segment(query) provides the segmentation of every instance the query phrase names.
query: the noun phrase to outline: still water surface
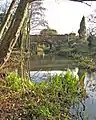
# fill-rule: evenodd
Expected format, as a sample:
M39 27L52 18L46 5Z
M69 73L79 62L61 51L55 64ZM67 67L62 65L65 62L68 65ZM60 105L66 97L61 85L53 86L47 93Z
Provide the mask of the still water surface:
M96 120L96 72L92 72L94 73L88 73L85 78L84 82L84 86L86 89L86 91L88 98L85 98L87 99L83 101L83 103L85 107L84 111L81 102L80 104L76 106L79 110L79 118L77 119L82 120ZM38 82L42 81L43 80L48 80L49 77L49 80L51 76L53 76L57 74L60 75L58 74L64 73L65 75L66 71L64 71L64 72L60 70L55 70L57 71L32 71L31 70L30 75L33 81ZM76 113L75 109L71 108L72 115L74 115ZM74 70L74 74L77 74L77 72L78 71ZM74 116L73 119L75 120Z

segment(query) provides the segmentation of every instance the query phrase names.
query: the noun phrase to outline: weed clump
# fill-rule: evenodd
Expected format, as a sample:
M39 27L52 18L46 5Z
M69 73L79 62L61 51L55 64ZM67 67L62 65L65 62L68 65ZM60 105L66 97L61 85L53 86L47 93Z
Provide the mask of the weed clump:
M45 81L38 83L33 83L32 81L24 79L25 80L21 80L21 78L15 73L10 73L5 80L6 81L5 88L9 88L9 92L3 95L3 91L0 98L0 105L1 114L0 119L8 119L13 120L13 119L32 120L71 120L71 116L69 112L69 110L72 104L79 102L82 98L82 89L80 89L79 84L79 79L73 73L73 72L68 70L65 74L56 75L49 80L50 81ZM9 109L9 113L8 111Z

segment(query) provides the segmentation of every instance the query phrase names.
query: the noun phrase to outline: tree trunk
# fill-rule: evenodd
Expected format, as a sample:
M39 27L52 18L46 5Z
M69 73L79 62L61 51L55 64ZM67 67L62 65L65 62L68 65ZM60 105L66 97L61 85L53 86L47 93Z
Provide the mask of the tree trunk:
M12 50L16 43L20 33L20 31L22 27L27 14L27 9L29 5L29 3L36 1L37 0L20 0L20 1L17 8L12 20L11 24L8 30L4 36L3 35L2 40L0 46L0 69L1 69L3 68L5 64L8 60L12 51ZM5 18L8 19L8 16Z
M5 29L9 20L11 16L11 12L14 7L14 5L16 1L17 0L13 0L11 4L5 17L4 21L0 27L0 40L3 35Z
M3 39L0 46L0 68L2 68L8 60L12 51L13 48L15 44L16 43L20 33L20 31L22 27L27 14L27 10L29 2L26 0L20 0L20 4L19 2L16 12L17 13L13 16L15 16L13 21L12 24L9 29L6 33L6 34Z

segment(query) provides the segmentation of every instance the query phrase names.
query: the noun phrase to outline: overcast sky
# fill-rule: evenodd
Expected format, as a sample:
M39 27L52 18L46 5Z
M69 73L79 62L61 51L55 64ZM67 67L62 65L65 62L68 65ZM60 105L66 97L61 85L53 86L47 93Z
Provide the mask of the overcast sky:
M86 18L86 24L88 28L87 17L96 7L96 1L92 2L86 2L88 3L92 6L90 7L88 6L79 2L75 2L64 0L59 0L57 3L56 0L47 0L44 2L44 6L47 8L46 15L46 19L48 20L49 24L50 27L55 29L59 32L57 33L63 34L72 32L76 32L77 33L79 28L80 22L82 18L83 14Z
M79 2L74 2L66 0L45 0L44 3L44 7L48 8L47 9L46 14L46 21L47 19L50 27L50 28L55 29L59 32L57 33L63 34L73 32L77 33L79 28L80 22L82 18L83 14L86 18L86 24L88 28L87 18L88 14L89 16L91 12L92 14L92 12L96 7L96 1L90 2L92 1L88 2L86 3L88 3L92 6L90 7L88 6ZM5 0L4 0L2 1L7 1ZM12 0L8 0L10 1Z

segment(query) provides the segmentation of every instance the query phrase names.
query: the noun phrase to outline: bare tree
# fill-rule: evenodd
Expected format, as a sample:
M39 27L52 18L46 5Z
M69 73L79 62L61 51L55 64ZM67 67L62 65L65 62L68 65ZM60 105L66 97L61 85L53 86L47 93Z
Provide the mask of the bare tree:
M94 10L94 12L88 16L88 20L89 24L88 33L90 35L96 35L96 10Z
M4 0L6 1L2 0L0 2L0 11L5 14L6 14L10 5L10 4L9 0Z
M32 16L30 20L30 24L31 22L30 26L31 28L30 27L31 31L38 31L38 29L40 29L42 27L48 27L48 23L45 19L45 14L46 8L44 8L43 3L43 1L41 0L37 1L33 1L35 2L31 3L31 10L32 14L31 12Z

